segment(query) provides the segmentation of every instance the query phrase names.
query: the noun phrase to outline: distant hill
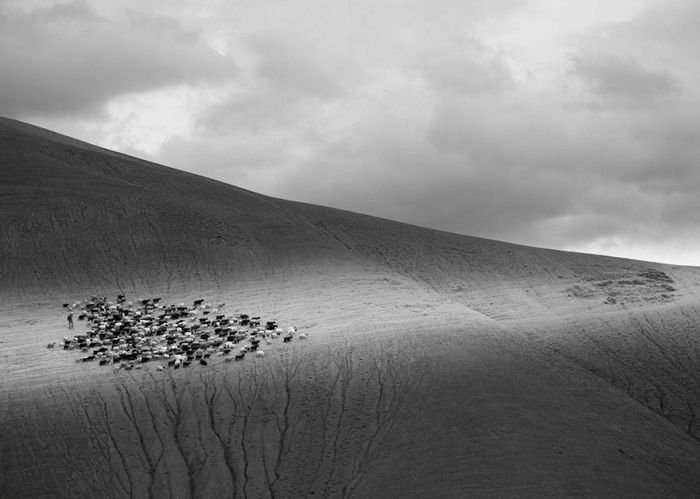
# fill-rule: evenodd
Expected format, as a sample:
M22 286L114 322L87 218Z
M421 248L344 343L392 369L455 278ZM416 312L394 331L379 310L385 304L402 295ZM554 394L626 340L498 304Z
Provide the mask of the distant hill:
M684 496L700 494L700 349L698 336L700 269L535 248L433 230L331 208L281 200L104 149L4 117L0 121L0 375L5 382L0 387L0 497L182 496L326 497L527 496L597 495ZM175 303L200 297L226 302L232 311L255 311L310 332L310 341L272 349L266 358L234 366L215 361L205 368L158 373L152 367L132 374L75 364L70 352L46 350L45 344L66 334L61 303L119 292L131 297L160 296Z

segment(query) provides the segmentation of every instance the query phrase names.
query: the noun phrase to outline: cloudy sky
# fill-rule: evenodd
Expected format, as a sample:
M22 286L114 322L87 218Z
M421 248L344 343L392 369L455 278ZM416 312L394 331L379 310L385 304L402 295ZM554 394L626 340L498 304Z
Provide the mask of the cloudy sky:
M700 2L689 0L479 0L154 0L147 2L118 0L0 0L0 115L17 118L120 151L218 179L273 196L333 206L455 232L540 246L700 266Z

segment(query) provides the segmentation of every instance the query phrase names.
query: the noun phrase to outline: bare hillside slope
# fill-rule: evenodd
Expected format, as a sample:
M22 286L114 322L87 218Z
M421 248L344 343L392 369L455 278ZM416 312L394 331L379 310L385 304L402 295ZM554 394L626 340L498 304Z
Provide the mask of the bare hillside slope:
M700 414L700 344L697 338L699 269L533 248L442 232L329 208L281 200L109 151L13 120L0 119L0 408L0 497L268 497L659 496L687 497L700 494L700 447L696 414ZM230 313L253 312L309 333L309 340L269 346L264 357L231 364L213 356L210 365L158 372L153 364L132 372L74 362L77 354L44 347L67 333L62 302L122 292L133 298L159 296L171 304L202 298L226 303Z
M699 270L533 248L431 230L349 212L271 198L222 183L102 149L9 119L0 123L0 165L2 169L1 247L3 282L0 291L6 297L77 292L94 289L140 292L147 290L191 290L193 283L204 289L228 284L233 279L275 278L296 271L306 272L308 267L375 264L408 277L495 318L516 317L535 306L554 314L576 312L581 302L567 299L598 295L587 304L597 306L614 297L613 308L638 303L674 301L689 294L695 299ZM508 301L493 304L490 297L508 289Z

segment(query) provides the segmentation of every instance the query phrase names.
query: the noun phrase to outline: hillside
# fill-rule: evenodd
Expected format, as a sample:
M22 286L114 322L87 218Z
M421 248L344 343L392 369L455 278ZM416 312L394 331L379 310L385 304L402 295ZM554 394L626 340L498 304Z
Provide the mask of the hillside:
M700 422L700 350L697 333L700 269L540 249L442 232L334 209L281 200L106 150L13 120L0 119L0 377L0 496L272 497L345 496L361 497L626 495L631 496L686 496L700 493ZM75 353L44 348L67 333L61 303L121 293L134 298L158 296L173 303L201 298L225 303L231 312L252 311L309 332L309 341L274 346L264 358L233 365L218 360L187 370L156 372L153 366L131 372L75 363Z

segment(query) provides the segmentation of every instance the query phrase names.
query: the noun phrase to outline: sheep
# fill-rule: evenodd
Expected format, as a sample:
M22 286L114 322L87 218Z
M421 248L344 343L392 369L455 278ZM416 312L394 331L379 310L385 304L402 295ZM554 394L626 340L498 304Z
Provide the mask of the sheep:
M116 369L138 369L141 364L153 360L161 360L164 364L155 368L160 371L166 368L165 363L174 368L185 367L199 360L201 365L209 365L206 359L212 355L224 356L226 362L243 359L246 353L256 351L256 357L263 357L264 353L258 346L272 345L274 338L283 337L285 343L291 341L297 331L296 327L282 328L274 321L268 321L261 327L260 317L241 314L237 318L218 311L226 304L210 305L199 299L194 308L181 305L155 305L155 298L126 303L123 295L119 295L116 306L105 298L95 298L73 305L82 307L81 314L85 314L89 331L85 334L66 337L59 345L68 350L79 350L85 353L78 362L97 360L102 365L112 363ZM250 340L249 344L238 350L238 346L245 340ZM299 339L308 339L308 332L300 333ZM55 342L47 344L48 349L55 348Z
M265 351L260 350L256 351L255 356L260 358L264 357L265 353L263 352Z

